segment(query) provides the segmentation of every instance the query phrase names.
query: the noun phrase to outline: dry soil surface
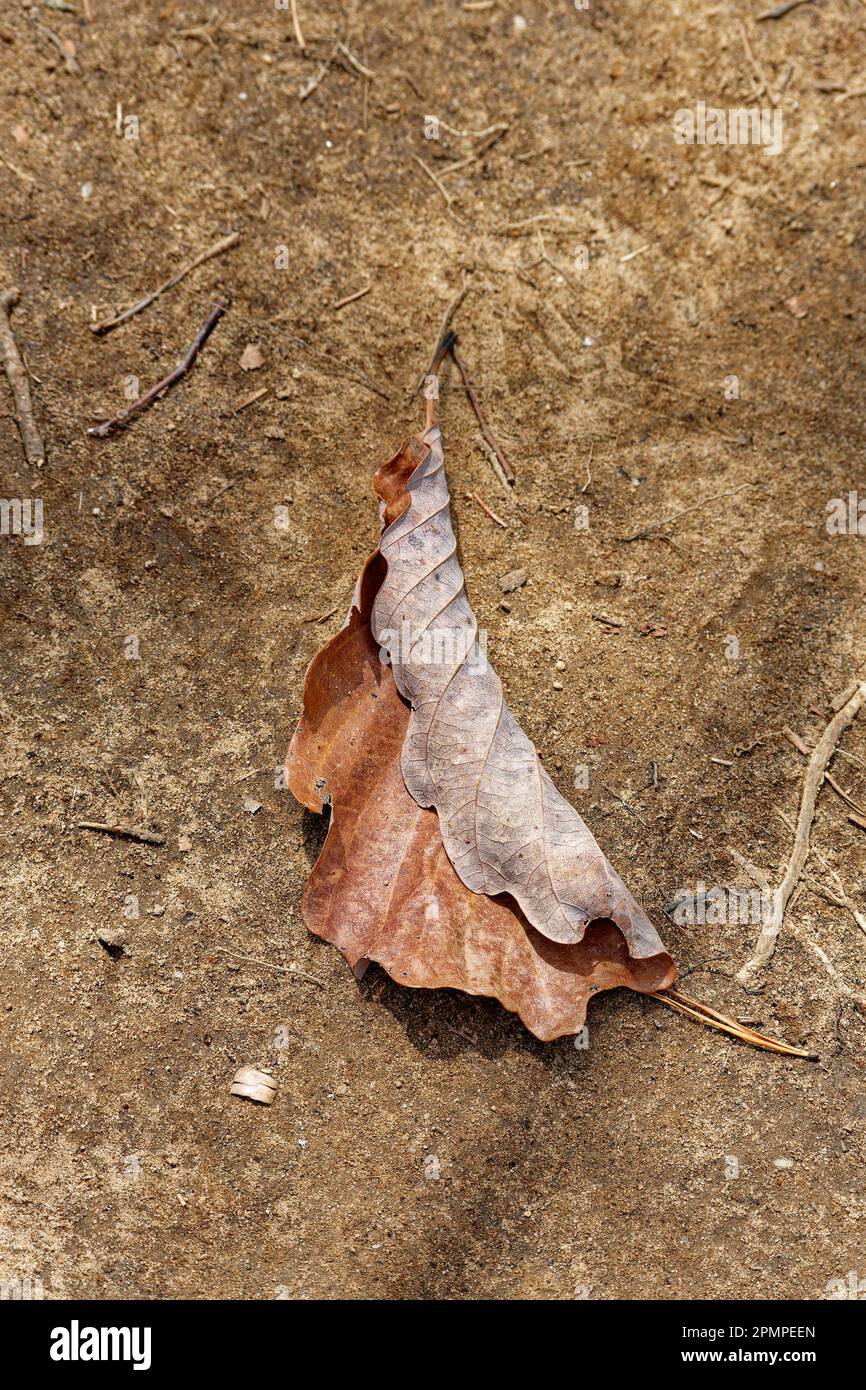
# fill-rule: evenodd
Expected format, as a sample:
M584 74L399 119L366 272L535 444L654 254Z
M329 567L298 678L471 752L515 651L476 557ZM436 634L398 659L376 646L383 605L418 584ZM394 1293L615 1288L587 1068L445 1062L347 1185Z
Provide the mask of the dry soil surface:
M757 993L735 981L759 931L756 923L676 924L663 911L679 888L749 886L736 850L777 882L791 849L805 762L781 730L812 743L865 663L863 536L827 532L828 502L866 489L863 466L865 8L861 0L819 0L758 23L770 0L646 5L556 0L298 5L303 49L288 10L266 1L75 0L65 9L8 0L0 17L0 284L21 288L12 318L49 454L38 473L25 466L6 380L0 380L3 497L43 500L43 542L2 535L2 1076L0 1277L42 1279L46 1297L596 1299L827 1297L827 1282L866 1269L862 1176L864 935L835 880L863 914L865 833L829 786L820 792L808 870ZM440 399L455 516L470 593L513 709L676 955L691 994L820 1055L813 1063L756 1052L622 990L592 1002L587 1049L568 1038L543 1046L494 1001L403 990L373 968L359 986L335 951L306 933L298 904L323 828L275 785L312 653L342 622L357 572L378 534L370 475L422 418L415 389L448 304L466 283L454 324L485 410L518 475L512 491L497 479L453 371ZM675 112L700 103L781 111L783 148L676 143ZM85 432L170 371L220 295L231 303L189 375L125 430L101 440ZM233 229L241 240L105 338L90 329ZM855 803L866 805L866 715L846 731L831 770ZM229 1097L230 1077L243 1062L273 1069L280 1091L269 1109ZM132 822L166 837L161 847L79 830L80 820ZM503 602L500 576L519 567L529 582Z

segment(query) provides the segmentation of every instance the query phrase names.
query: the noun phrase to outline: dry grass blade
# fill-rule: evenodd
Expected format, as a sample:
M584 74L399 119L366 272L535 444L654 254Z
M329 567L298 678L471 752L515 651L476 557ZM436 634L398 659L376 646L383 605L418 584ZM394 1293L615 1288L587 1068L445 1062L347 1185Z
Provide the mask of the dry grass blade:
M680 1012L732 1037L761 1049L808 1060L818 1060L817 1054L780 1042L744 1025L675 990L668 989L655 992L651 996Z

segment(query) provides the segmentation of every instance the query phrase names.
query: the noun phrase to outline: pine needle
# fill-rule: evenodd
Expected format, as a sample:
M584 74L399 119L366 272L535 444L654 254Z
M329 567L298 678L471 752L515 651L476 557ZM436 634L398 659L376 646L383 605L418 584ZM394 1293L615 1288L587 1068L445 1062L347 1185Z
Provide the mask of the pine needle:
M775 1040L712 1009L708 1006L674 990L652 992L651 997L657 999L678 1011L703 1023L707 1026L723 1032L755 1047L789 1056L794 1056L810 1060L818 1060L817 1054Z

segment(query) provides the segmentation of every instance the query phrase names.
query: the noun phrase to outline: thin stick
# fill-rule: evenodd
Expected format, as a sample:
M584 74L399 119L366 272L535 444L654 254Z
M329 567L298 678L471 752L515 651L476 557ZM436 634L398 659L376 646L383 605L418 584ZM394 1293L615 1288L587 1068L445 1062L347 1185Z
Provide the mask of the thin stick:
M342 53L359 75L363 76L369 80L374 80L376 74L368 68L354 56L343 42L339 41L336 45L337 50Z
M426 372L422 373L409 401L412 401L423 385L427 376L431 374L438 350L448 331L455 313L462 303L469 289L468 282L464 271L464 281L461 289L449 304L443 316L435 342L434 349L430 359L431 363Z
M711 502L736 495L744 489L759 486L753 482L747 482L732 490L712 495L701 501L683 509L630 535L615 538L621 543L628 543L645 538L650 532L666 525L693 511L702 509Z
M451 195L436 175L422 159L411 151L410 156L418 165L442 195L450 212L451 209L452 197Z
M652 992L650 997L657 999L678 1011L701 1022L708 1026L761 1049L784 1055L798 1057L808 1060L818 1060L818 1054L780 1042L736 1021L677 991L669 990Z
M122 823L111 824L103 822L80 821L77 825L79 829L101 832L120 837L129 839L156 846L161 846L165 844L165 837Z
M240 239L240 233L235 231L214 244L180 269L169 279L152 292L122 312L98 323L90 325L92 333L102 335L138 314L145 309L164 293L178 284L193 270L205 262L236 245Z
M741 18L738 22L740 28L747 59L754 75L754 84L756 88L756 95L760 96L764 91L774 107L779 105L779 98L774 92L755 55L750 42L748 32Z
M786 3L777 4L773 9L763 12L755 17L755 22L760 22L770 20L778 20L793 10L805 4L812 3L814 0L786 0Z
M299 98L301 102L305 101L318 87L328 72L335 57L337 52L337 45L335 44L329 56L321 66L319 70L300 91Z
M474 492L472 495L474 499L487 516L504 529L508 529L507 523L500 518L484 501L478 493Z
M809 851L834 881L837 889L836 895L822 884L816 882L814 886L818 889L836 905L844 908L849 911L858 927L866 934L866 918L848 894L839 874L816 847L812 845ZM788 817L777 808L777 812L781 818L790 829L794 830L794 826Z
M840 992L847 998L855 1002L860 1009L866 1012L866 1000L849 987L821 947L804 932L797 933L810 949ZM770 883L763 871L749 861L732 846L728 846L728 850L732 857L744 867L758 886L768 893L773 892Z
M302 52L305 51L306 46L301 29L297 5L297 0L291 0L291 10L294 33L298 45Z
M514 484L516 476L503 451L490 430L488 426L471 384L465 364L456 349L456 338L450 349L451 355L461 375L466 392L476 416L482 435L494 454L509 484Z
M773 895L773 911L769 921L763 924L753 955L735 976L741 985L749 987L773 957L787 905L799 880L809 853L811 828L818 792L840 737L853 720L866 699L866 681L862 681L849 699L833 717L819 739L809 761L804 782L794 844L782 882Z
M45 447L34 419L28 375L19 352L11 326L10 313L19 296L18 288L14 287L0 293L0 356L12 391L16 409L16 418L27 462L37 468L41 467L45 459Z
M332 311L337 311L367 295L372 290L372 283L357 291L348 295L341 299L331 306Z
M592 440L590 448L587 466L587 478L585 483L580 490L581 495L585 494L592 482L592 464L594 448L594 442Z
M123 426L133 415L147 407L162 393L188 373L202 347L227 307L223 301L218 301L215 305L182 361L165 377L119 415L87 430L88 434L95 437L104 438Z
M390 400L389 395L381 388L361 369L352 363L346 362L334 356L315 347L299 337L288 335L288 340L297 344L313 355L332 363L355 375L357 379L386 401ZM294 309L289 316L294 316ZM277 318L270 321L276 322Z
M311 983L324 990L325 986L323 981L299 969L293 964L289 966L283 966L279 964L243 955L225 947L217 946L215 950L221 953L226 954L238 960L274 970Z
M0 160L4 164L21 180L32 184L36 182L34 177L17 167L14 163L0 152Z
M824 775L824 779L827 783L852 810L862 816L866 815L866 810L853 800L850 796L839 784L827 770ZM782 731L785 736L801 754L808 756L812 751L805 742L796 735L788 726L784 726ZM854 692L848 691L849 696Z

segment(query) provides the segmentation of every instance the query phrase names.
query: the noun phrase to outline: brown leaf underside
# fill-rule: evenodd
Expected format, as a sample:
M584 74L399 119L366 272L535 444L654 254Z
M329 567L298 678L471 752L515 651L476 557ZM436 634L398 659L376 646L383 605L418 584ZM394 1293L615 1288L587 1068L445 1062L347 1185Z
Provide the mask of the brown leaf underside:
M305 676L304 715L293 737L287 760L288 787L302 804L319 813L330 802L332 819L326 842L309 878L301 908L309 930L336 945L352 967L364 959L376 961L399 983L415 987L449 988L496 997L542 1041L578 1031L584 1023L588 998L594 991L624 986L646 993L670 986L675 976L673 961L664 951L642 959L632 958L622 934L610 920L594 921L578 944L561 945L536 932L510 897L478 895L462 883L444 850L436 811L420 807L407 791L401 770L401 754L411 716L370 632L370 612L385 575L386 565L378 551L364 567L348 624L316 655ZM390 522L408 505L404 482L419 461L412 440L388 466L390 482L384 493L384 522Z

